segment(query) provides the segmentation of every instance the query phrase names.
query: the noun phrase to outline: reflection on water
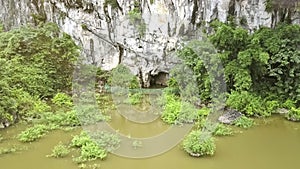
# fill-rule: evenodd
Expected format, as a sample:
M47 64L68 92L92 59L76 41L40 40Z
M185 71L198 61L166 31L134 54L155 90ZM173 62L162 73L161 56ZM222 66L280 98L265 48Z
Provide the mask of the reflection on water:
M166 153L155 157L142 159L136 159L124 158L110 154L107 159L103 161L100 160L95 162L101 164L101 169L137 169L141 168L146 169L181 169L185 168L192 169L198 169L200 168L209 169L281 169L285 168L289 169L298 168L298 161L300 153L300 124L286 121L279 116L275 116L266 120L258 120L257 122L259 125L230 137L217 138L217 152L213 157L197 158L193 158L188 155L182 150L179 145ZM0 156L0 160L1 168L12 169L76 169L79 167L72 160L71 155L62 159L46 158L46 155L51 153L51 149L60 141L66 143L71 140L71 136L81 132L78 130L70 132L56 131L49 134L37 142L30 144L22 144L13 139L4 141L4 143L0 143L0 147L16 144L28 146L28 150L17 153ZM162 132L169 127L158 120L148 124L135 124L125 120L120 117L114 119L110 124L114 128L118 128L123 134L139 137L148 137ZM0 130L0 132L5 138L12 137L25 128L21 124L20 126L11 128L4 130Z

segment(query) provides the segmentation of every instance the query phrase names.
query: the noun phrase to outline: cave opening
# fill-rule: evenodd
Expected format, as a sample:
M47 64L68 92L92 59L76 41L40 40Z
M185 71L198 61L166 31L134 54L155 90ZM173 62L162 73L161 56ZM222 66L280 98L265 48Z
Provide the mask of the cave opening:
M167 87L167 82L169 78L169 74L165 72L159 72L158 74L154 75L150 75L150 88L162 88Z

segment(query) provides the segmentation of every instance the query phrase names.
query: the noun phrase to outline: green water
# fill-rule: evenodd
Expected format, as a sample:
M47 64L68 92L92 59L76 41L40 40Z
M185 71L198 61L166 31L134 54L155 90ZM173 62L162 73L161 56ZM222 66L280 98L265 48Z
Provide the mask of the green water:
M295 169L299 168L298 163L300 152L300 124L291 122L284 120L282 116L277 116L262 120L257 120L258 125L253 128L246 130L241 130L242 133L238 133L233 136L227 137L217 137L217 149L216 153L213 157L197 158L193 158L188 155L181 149L179 145L164 154L150 158L142 159L133 159L116 156L111 154L104 161L98 160L92 163L98 163L102 169L182 169L200 169L198 168L210 169ZM20 146L27 146L28 150L25 150L11 154L1 155L0 158L1 169L74 169L79 167L72 160L72 154L62 159L47 158L46 155L51 154L51 149L61 141L66 144L71 140L72 136L79 133L80 129L68 132L60 131L55 131L50 133L39 141L29 144L21 144L13 138L19 132L24 129L24 125L20 125L3 130L0 130L0 134L6 139L0 144L1 148L16 144ZM111 127L122 129L119 131L125 134L131 134L139 137L146 137L150 135L154 135L167 129L167 126L162 123L158 120L146 125L137 126L138 124L131 123L117 116L111 123Z

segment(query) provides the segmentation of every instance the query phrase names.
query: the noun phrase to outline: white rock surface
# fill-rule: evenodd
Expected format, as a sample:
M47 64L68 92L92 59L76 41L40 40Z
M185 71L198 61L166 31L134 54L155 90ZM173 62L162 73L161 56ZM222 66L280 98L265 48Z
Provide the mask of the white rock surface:
M271 26L279 20L274 13L269 13L265 11L265 0L154 0L152 5L149 0L138 0L140 3L143 21L146 25L145 36L139 36L138 25L130 23L128 12L134 8L134 0L118 0L119 8L113 9L109 4L106 9L103 4L105 0L0 0L0 20L4 25L6 29L19 26L33 21L33 14L44 14L47 20L57 23L63 31L71 35L76 42L83 47L83 54L89 62L101 67L102 69L109 70L115 67L120 63L124 63L131 69L133 73L141 77L145 87L149 86L151 75L155 75L161 72L168 73L173 64L177 62L174 51L178 46L184 36L195 32L196 25L205 22L207 23L217 18L221 21L225 22L230 12L239 20L243 18L247 20L247 27L250 31L261 26ZM296 18L300 15L297 11L292 17ZM295 19L293 23L299 23L299 19Z

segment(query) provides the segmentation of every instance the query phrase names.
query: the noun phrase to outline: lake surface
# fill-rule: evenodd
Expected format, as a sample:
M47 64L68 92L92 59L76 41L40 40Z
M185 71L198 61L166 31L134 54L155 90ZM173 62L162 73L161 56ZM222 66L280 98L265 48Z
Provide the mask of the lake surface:
M300 123L291 122L284 120L282 116L275 116L270 118L256 120L257 125L251 129L245 130L237 129L240 131L233 136L216 138L217 148L216 154L212 157L198 158L191 157L183 151L179 144L166 153L151 158L139 159L126 158L110 154L104 161L99 160L89 163L92 164L96 163L100 164L100 168L105 169L186 169L197 169L201 168L208 169L281 169L285 168L290 169L295 169L299 168L298 162L300 155ZM26 127L21 124L4 130L0 130L0 134L6 139L0 143L0 147L8 147L14 145L25 146L29 149L18 152L4 155L0 155L0 159L1 169L77 169L78 165L72 161L72 154L63 159L47 158L46 155L51 154L52 148L60 142L69 143L73 135L79 134L81 129L67 132L63 131L54 131L48 134L40 140L36 142L24 144L19 142L13 137ZM111 125L112 127L118 129L125 134L131 134L136 137L145 137L156 134L167 129L169 127L158 120L148 124L136 124L129 122L123 118L114 116Z

